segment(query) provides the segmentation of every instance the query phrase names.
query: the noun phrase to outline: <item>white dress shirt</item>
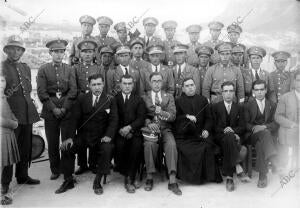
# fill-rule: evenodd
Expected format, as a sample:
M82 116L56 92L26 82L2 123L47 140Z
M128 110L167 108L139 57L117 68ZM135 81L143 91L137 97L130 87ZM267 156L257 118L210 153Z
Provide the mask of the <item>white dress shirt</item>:
M257 99L256 100L257 104L261 113L263 114L264 113L265 105L265 99L261 100L261 101Z
M228 103L224 101L224 104L226 109L228 113L229 114L230 114L232 103L233 102L229 103Z
M97 103L98 101L99 103L100 96L102 95L96 96L97 95L92 94L92 106L94 106L96 101ZM97 101L96 100L97 97L98 97Z
M155 104L155 100L156 92L152 91L151 90L152 102L154 106ZM159 91L158 94L159 99L160 103L162 102L161 91Z
M151 64L152 68L152 72L156 72L156 67L157 67L157 72L160 72L160 63L158 66L154 66L155 65Z
M185 68L186 64L186 63L183 63L181 66L181 72L182 74ZM179 67L179 66L178 63L176 69L178 75Z
M124 66L120 64L120 67L122 70L124 76L126 73L126 69L125 69L126 67L129 75L129 64L128 66Z
M125 104L126 97L126 93L125 95L122 91L122 94L124 102ZM129 99L131 94L132 93L128 94L128 99Z
M251 66L251 70L252 72L254 78L256 73L256 72L255 68L254 70ZM261 68L259 68L258 70L257 68L257 72L260 78L261 71Z

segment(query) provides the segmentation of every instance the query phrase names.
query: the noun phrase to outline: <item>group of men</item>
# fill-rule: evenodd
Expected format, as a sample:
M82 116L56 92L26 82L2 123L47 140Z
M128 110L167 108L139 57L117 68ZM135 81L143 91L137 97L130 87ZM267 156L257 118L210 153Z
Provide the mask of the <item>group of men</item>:
M168 189L177 195L182 193L175 178L200 185L205 182L222 182L221 174L226 177L226 189L231 192L236 188L233 179L235 172L244 183L250 181L240 164L246 155L245 144L253 143L257 152L256 167L259 174L258 187L263 188L267 186L268 162L279 168L276 137L278 124L274 119L277 101L281 102L282 95L291 91L296 94L299 102L300 84L300 75L298 71L293 74L285 70L290 53L283 51L273 53L276 70L270 74L260 67L266 52L263 48L255 46L248 48L237 42L243 28L235 24L229 25L227 29L230 42L224 42L218 39L224 24L212 21L209 25L211 40L203 44L198 43L201 25L191 25L186 29L189 34L191 43L185 45L174 39L177 25L176 21L166 21L162 25L167 37L164 41L154 35L158 20L153 17L143 18L145 36L128 38L126 25L123 21L114 25L119 40L106 36L113 22L109 17L102 16L97 19L100 33L96 38L91 36L96 21L93 17L86 15L80 18L82 36L73 40L69 64L62 63L68 42L62 39L50 40L46 45L52 58L51 62L41 66L36 77L38 96L43 105L41 116L44 120L50 162L51 180L59 178L60 174L64 174L64 182L55 193L62 193L74 187L74 171L76 153L79 167L75 174L81 174L90 169L96 174L92 188L96 194L103 194L102 180L109 174L113 163L114 170L124 175L124 183L127 193L134 193L139 186L136 180L137 171L144 163L146 171L145 191L152 191L154 182L153 176L159 164L164 163L169 180ZM25 50L22 40L16 36L11 36L6 46L10 48L7 60L3 62L2 68L7 79L7 89L16 89L8 100L13 111L21 123L15 133L29 140L19 144L20 149L29 152L32 123L36 122L38 118L30 100L31 82L30 71L25 63L18 62ZM36 184L40 182L30 178L27 173L29 158L23 157L26 161L17 166L25 170L19 178L21 183ZM296 129L295 135L299 134L299 115L289 125ZM222 158L222 167L220 172L217 161L220 154ZM295 139L287 145L300 144ZM285 112L281 106L281 114ZM285 121L281 115L280 119Z

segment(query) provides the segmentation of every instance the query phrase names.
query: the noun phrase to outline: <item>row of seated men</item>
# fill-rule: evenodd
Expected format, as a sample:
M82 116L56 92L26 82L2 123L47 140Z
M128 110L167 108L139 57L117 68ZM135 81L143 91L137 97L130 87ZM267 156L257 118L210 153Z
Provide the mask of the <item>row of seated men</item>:
M208 68L205 74L203 84L199 81L201 76L198 69L186 64L187 49L185 45L179 44L172 48L177 64L173 67L164 67L161 63L162 46L154 45L147 48L151 65L145 61L140 61L152 68L141 67L139 71L130 66L136 60L131 60L131 54L143 54L144 47L143 42L138 39L134 39L130 47L121 46L116 49L118 67L111 68L112 57L113 51L108 47L102 47L101 52L101 65L93 64L93 59L97 45L93 40L87 39L82 41L77 45L83 62L73 67L62 63L68 41L57 39L46 43L53 61L40 67L37 77L37 85L38 95L43 105L41 116L45 121L45 130L47 139L51 173L51 179L57 179L61 172L61 167L73 167L72 162L62 166L63 161L60 157L60 133L63 142L70 138L75 139L74 132L80 132L90 120L85 121L79 125L71 125L77 127L76 131L71 131L70 123L78 120L72 118L72 110L80 102L80 97L91 93L89 77L95 74L102 74L103 94L109 95L108 99L115 96L119 92L123 75L130 75L133 79L132 95L139 96L145 96L153 88L150 75L157 71L161 80L161 88L167 96L177 100L186 94L182 92L184 80L192 77L197 97L201 96L201 92L206 97L205 102L216 103L222 100L222 83L233 81L234 92L233 100L243 104L243 85L253 85L254 80L262 80L267 77L268 79L264 87L268 93L272 95L270 90L271 82L266 72L260 69L260 64L265 54L265 50L259 47L248 48L248 52L252 69L246 69L252 81L247 81L246 75L241 85L237 78L224 79L227 68L231 77L236 72L238 77L242 70L230 67L231 63L230 59L232 50L232 45L228 43L222 43L216 47L220 56L220 62ZM6 76L8 80L6 89L13 89L13 96L8 99L16 116L22 118L22 122L27 125L24 131L32 127L32 116L37 119L35 112L28 97L31 90L30 69L25 63L14 64L13 59L19 59L23 55L25 48L21 39L16 36L11 36L5 48L9 51L7 60L3 62ZM281 51L273 54L279 77L277 81L281 84L280 78L284 75L286 79L282 84L290 87L291 76L283 71L286 65L289 53ZM179 195L181 192L174 177L180 172L171 167L178 167L174 161L166 158L170 182L168 188ZM212 51L208 46L198 47L199 63L206 61L207 67ZM86 148L79 148L79 172L87 168ZM105 166L95 178L95 193L102 193L101 176L107 174ZM146 189L151 190L153 186L153 180L151 171L147 174ZM72 186L73 181L66 177L66 181L57 192L61 192ZM113 136L107 131L108 136L101 135L101 142L110 143ZM100 168L96 165L95 151L90 158L89 165L93 168ZM259 182L259 187L265 187L267 182L263 170ZM145 125L147 134L147 129L158 130L157 125L152 125L147 119ZM160 116L162 120L176 118L162 111ZM211 88L206 96L205 91L204 83L210 83L206 80L213 80L210 84ZM126 186L130 193L133 189L132 179L129 179ZM200 135L205 138L209 138L209 130L203 130ZM28 105L19 106L22 95ZM168 136L162 138L171 138L170 131L161 131ZM228 177L228 187L233 186L232 178ZM218 170L215 175L209 173L210 177L218 179ZM120 132L129 132L130 126ZM93 129L104 129L97 126L101 118ZM215 71L223 69L221 76ZM280 92L275 95L277 101L280 97ZM174 154L174 149L164 149ZM35 183L36 181L29 179L25 181ZM18 93L15 93L15 86L21 86L16 89ZM104 119L105 127L109 123ZM19 55L12 57L13 52ZM90 113L91 109L84 113ZM191 116L189 120L195 120ZM273 97L268 95L269 100ZM106 112L110 114L109 108ZM155 148L153 144L150 149ZM144 155L146 165L147 159ZM155 108L155 112L160 110ZM20 133L20 137L25 136ZM193 107L197 109L198 105Z

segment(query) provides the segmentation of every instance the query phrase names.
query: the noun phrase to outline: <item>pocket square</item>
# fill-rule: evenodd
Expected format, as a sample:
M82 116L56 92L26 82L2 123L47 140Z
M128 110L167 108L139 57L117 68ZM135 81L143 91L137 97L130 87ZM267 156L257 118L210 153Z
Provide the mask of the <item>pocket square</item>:
M110 109L105 109L106 113L109 114L110 113Z

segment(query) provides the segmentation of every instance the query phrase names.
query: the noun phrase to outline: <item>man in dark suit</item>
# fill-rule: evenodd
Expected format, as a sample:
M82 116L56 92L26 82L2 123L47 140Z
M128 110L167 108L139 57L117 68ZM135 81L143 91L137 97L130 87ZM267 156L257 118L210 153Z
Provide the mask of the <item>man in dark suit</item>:
M172 95L165 92L161 91L162 83L162 76L159 72L154 72L150 75L151 89L143 98L145 102L147 110L147 117L145 123L150 130L156 134L160 134L160 138L162 141L163 149L165 153L167 170L168 168L169 180L168 189L177 195L182 195L182 193L178 186L176 181L177 163L177 152L176 143L173 134L171 130L171 122L175 121L176 113L176 109L174 99ZM144 145L144 154L147 174L147 178L145 188L146 191L151 191L153 187L153 174L156 170L155 165L159 144L156 142L145 138Z
M146 112L145 104L142 98L138 96L131 93L133 89L133 77L129 75L122 75L120 86L122 91L117 94L116 99L118 109L119 121L119 130L115 140L115 158L116 170L125 176L125 187L128 193L134 193L136 188L134 184L136 174L140 160L139 157L141 153L142 149L142 143L143 139L140 130L140 128L144 125Z
M64 140L61 145L62 155L61 161L62 165L62 173L63 171L65 181L55 193L62 193L74 187L74 180L72 175L74 171L75 152L77 153L83 140L90 147L95 149L97 156L97 173L93 185L94 192L99 195L103 193L103 189L101 185L101 177L110 173L111 157L114 136L118 125L118 118L117 107L114 99L107 96L103 91L104 83L104 77L100 74L94 74L88 78L90 89L90 93L79 95L78 100L75 105L72 112L72 119L69 123L67 133L68 139ZM76 128L77 130L77 136L75 137Z
M257 186L260 188L263 188L267 186L267 182L268 164L269 160L276 167L278 167L276 157L277 153L274 142L273 134L278 128L278 124L274 121L274 117L276 106L273 102L265 98L267 91L267 85L265 81L258 79L252 84L252 89L255 99L249 100L245 107L245 111L246 131L245 139L252 143L255 147L257 155L256 164L256 168L259 173L259 178Z
M5 94L8 96L7 100L12 110L18 121L18 127L14 130L18 145L21 161L16 166L16 176L18 184L38 184L41 182L28 176L28 168L31 160L32 138L32 124L39 121L39 116L30 95L32 89L31 82L31 71L28 65L19 61L24 53L25 49L23 41L19 36L14 35L9 37L7 44L4 46L3 50L7 55L7 59L2 62L2 70L6 80ZM9 166L9 175L2 175L2 185L6 185L11 182L13 173L13 166ZM4 192L8 191L8 185L3 188L6 189Z
M223 155L223 173L226 177L226 187L227 191L233 191L235 187L234 186L233 175L236 170L236 166L241 160L239 156L241 149L246 150L240 143L240 139L243 135L245 131L245 124L243 108L238 104L233 102L234 94L235 94L234 83L230 81L226 81L221 85L223 101L218 102L212 106L212 110L215 124L215 135L216 143L221 146ZM247 182L245 173L243 172L237 175L242 179L242 182Z

